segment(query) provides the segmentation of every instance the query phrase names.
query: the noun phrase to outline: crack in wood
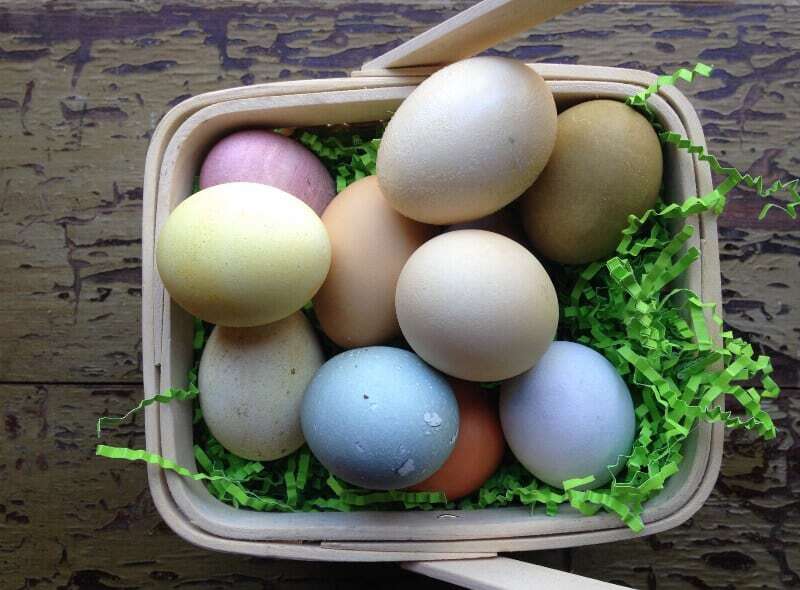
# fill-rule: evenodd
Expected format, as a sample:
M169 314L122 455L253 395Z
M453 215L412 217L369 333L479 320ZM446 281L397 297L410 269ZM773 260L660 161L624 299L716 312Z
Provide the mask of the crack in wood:
M5 280L0 315L0 569L4 586L77 589L211 587L276 588L443 586L387 566L359 566L258 560L201 551L176 538L159 519L148 495L144 468L93 458L95 417L122 414L141 396L141 236L142 166L151 132L170 106L209 90L281 79L343 75L358 64L473 3L469 0L379 0L367 3L338 0L300 4L286 0L246 5L184 0L179 4L101 0L88 4L65 0L57 5L14 2L0 6L0 63L5 77L0 112L4 141L0 143L0 272ZM773 211L762 223L755 220L763 202L747 190L736 190L720 223L727 324L776 357L776 381L789 388L771 407L781 434L766 444L741 431L729 434L722 474L712 496L695 517L677 529L635 541L554 552L553 566L642 588L774 588L799 585L800 557L800 448L800 353L800 254L797 224ZM792 2L592 3L499 46L496 52L550 62L634 66L662 74L702 58L715 62L719 69L711 79L682 89L698 108L710 147L726 163L773 180L798 170L800 103L800 15ZM142 419L107 434L114 443L143 447Z

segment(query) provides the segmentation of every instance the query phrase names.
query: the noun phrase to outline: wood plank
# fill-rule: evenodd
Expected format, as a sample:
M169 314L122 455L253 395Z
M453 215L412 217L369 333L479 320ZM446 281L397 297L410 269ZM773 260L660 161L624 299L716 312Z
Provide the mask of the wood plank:
M288 78L339 76L471 3L437 1L353 3L342 0L226 6L201 1L179 6L151 1L139 4L107 0L89 4L62 2L57 9L20 2L0 7L0 61L5 83L0 95L0 185L0 274L0 380L36 382L140 382L140 209L142 168L149 134L168 108L185 97L218 88ZM800 143L800 129L790 123L800 118L800 34L800 14L780 5L708 4L594 4L569 13L499 47L499 53L529 60L627 66L665 72L702 58L719 66L716 77L687 90L704 120L710 144L724 161L775 177L800 167L791 147ZM760 224L755 219L761 203L743 191L732 202L721 222L723 252L753 252L745 263L729 258L723 265L732 326L752 334L755 341L780 355L778 379L785 385L800 385L797 367L798 284L796 231L774 240L769 232L787 233L794 225L776 213Z
M476 590L543 590L553 588L564 590L616 590L622 587L593 579L538 566L521 561L504 557L495 557L482 559L450 561L429 561L404 564L405 569L429 576L441 580L452 582L460 586Z
M800 390L788 390L771 408L779 429L778 438L764 443L748 432L740 431L729 433L720 477L714 492L701 510L685 524L671 531L633 541L573 549L571 569L575 573L637 588L679 589L694 588L774 589L800 585L800 504L797 499L800 488L800 422Z
M63 588L73 590L94 590L102 588L235 588L239 589L353 587L363 583L375 588L392 588L411 583L422 588L443 588L441 584L405 572L392 565L363 565L312 563L248 558L200 550L179 539L162 523L150 499L144 465L97 458L92 454L95 445L94 420L103 411L118 415L128 409L142 393L138 386L27 385L23 386L0 386L0 403L4 426L0 433L0 569L3 588ZM141 417L103 436L104 443L141 447L144 443Z
M161 522L150 500L144 466L93 457L95 417L104 413L121 415L142 395L139 386L0 385L0 407L4 426L0 433L0 571L4 571L4 588L60 587L90 590L97 587L128 588L228 587L247 588L279 587L306 588L329 587L355 588L365 583L377 588L394 588L413 583L425 588L447 588L422 578L412 578L390 565L346 565L261 560L208 552L193 547L173 535ZM657 588L718 587L721 579L736 588L777 587L797 583L800 554L797 495L799 491L800 390L792 390L771 408L780 430L777 440L765 443L745 432L733 432L729 438L720 482L709 501L690 522L672 531L636 541L573 549L571 558L559 551L516 554L512 557L615 583L624 583L643 588L657 582ZM140 447L144 444L141 416L129 424L103 433L103 443Z
M726 219L726 224L720 227L720 251L725 322L763 351L773 357L777 381L784 386L797 387L800 383L800 298L800 229L786 231L744 227L740 229L732 226Z
M93 418L103 412L122 413L140 397L139 326L141 175L148 138L160 116L185 97L223 87L281 79L338 76L472 3L438 0L354 2L339 0L226 6L207 0L187 0L178 6L150 0L134 4L113 0L40 6L17 0L0 7L0 66L5 84L0 92L0 304L0 380L19 384L0 386L3 421L0 449L0 567L7 587L122 588L235 587L240 588L403 587L441 588L441 584L382 565L330 565L256 560L206 552L187 545L164 528L150 501L143 467L93 458ZM724 161L773 178L799 170L796 147L800 141L800 16L791 0L761 5L739 2L681 3L594 3L501 45L499 51L525 60L627 66L665 72L700 59L718 65L716 77L687 90L704 122L710 145ZM780 434L778 440L762 444L746 433L731 434L719 484L705 507L686 526L641 541L572 550L571 569L579 574L641 587L778 587L798 585L798 390L788 390L776 404ZM742 190L720 220L727 321L777 358L779 383L799 386L800 284L797 226L774 212L763 222L755 221L761 202ZM143 445L140 420L103 439L114 444ZM563 568L565 552L518 556Z

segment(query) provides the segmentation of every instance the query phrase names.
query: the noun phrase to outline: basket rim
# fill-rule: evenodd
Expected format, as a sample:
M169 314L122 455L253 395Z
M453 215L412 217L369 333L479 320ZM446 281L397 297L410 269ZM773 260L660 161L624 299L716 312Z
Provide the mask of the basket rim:
M415 559L446 559L455 553L458 557L494 555L497 551L524 550L572 546L617 540L637 536L612 517L615 525L599 530L514 537L496 537L478 540L432 541L341 541L299 545L290 544L299 559L341 559L338 552L343 551L354 561L407 560L407 551L413 547ZM203 530L195 515L185 514L175 496L175 485L182 486L187 482L175 474L165 474L154 468L148 468L148 475L157 507L171 528L192 542L214 549L208 535L225 543L236 543L236 548L222 549L255 555L284 556L284 542L256 540L234 540ZM255 99L251 86L208 93L182 103L168 113L157 128L150 147L146 169L143 220L154 219L158 178L154 170L160 170L168 145L186 121L199 112L232 100ZM660 518L648 521L644 534L653 534L678 525L697 511L712 490L718 472L722 451L722 426L707 424L707 452L699 484L683 505ZM161 353L149 344L161 343L153 324L146 325L146 317L156 309L158 279L152 259L154 232L145 228L143 244L144 252L144 279L147 298L143 298L143 342L145 361L145 396L156 394L159 378L156 362ZM635 70L590 66L558 66L546 64L529 64L551 83L577 81L597 83L610 82L645 87L655 80L655 75ZM404 76L288 82L260 85L260 92L267 91L271 97L302 90L310 92L330 92L332 84L340 90L404 86L419 82L424 76ZM660 95L680 119L694 142L704 142L695 111L686 98L673 87ZM165 450L162 443L161 422L164 412L155 405L146 410L147 449L158 454ZM698 192L710 187L710 171L694 158L694 176ZM701 236L713 237L716 248L716 222L713 216L700 220ZM713 292L712 299L719 302L719 296ZM717 256L715 248L710 256ZM716 263L718 283L718 257Z

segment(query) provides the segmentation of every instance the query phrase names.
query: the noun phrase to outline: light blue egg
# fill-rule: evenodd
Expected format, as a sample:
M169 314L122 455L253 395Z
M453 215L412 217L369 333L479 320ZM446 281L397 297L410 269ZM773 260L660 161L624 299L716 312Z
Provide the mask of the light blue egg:
M634 439L636 423L632 398L627 386L611 363L591 348L574 342L555 341L533 368L501 386L500 411L502 426L508 444L517 459L535 476L546 483L560 488L564 480L593 475L596 481L584 487L593 489L611 480L612 472L607 466L616 465L620 456L629 454Z
M320 462L336 476L349 483L370 489L384 490L404 488L424 480L440 468L452 451L458 434L459 416L457 401L446 379L411 352L396 348L377 346L350 350L333 357L320 368L305 392L301 410L301 426L308 445Z

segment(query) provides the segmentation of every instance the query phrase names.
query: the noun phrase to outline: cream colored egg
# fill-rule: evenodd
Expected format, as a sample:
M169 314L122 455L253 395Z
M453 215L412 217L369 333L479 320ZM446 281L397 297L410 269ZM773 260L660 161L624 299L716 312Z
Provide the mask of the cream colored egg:
M205 189L187 198L170 215L158 238L156 253L158 272L171 297L193 315L214 324L241 327L260 325L280 320L298 310L311 299L324 281L330 266L331 252L329 239L323 223L310 207L291 195L273 187L254 183L226 183Z
M413 349L422 359L448 375L471 381L498 381L512 377L530 369L549 346L555 335L559 313L555 289L543 266L527 249L509 238L484 230L459 230L440 235L421 246L409 259L399 277L396 295L397 315L402 332Z
M304 391L325 359L312 327L301 311L282 320L268 325L248 328L215 327L204 349L199 369L200 403L205 421L214 437L227 449L237 455L252 460L274 460L297 450L304 442L300 421L300 409Z
M387 203L374 176L369 176L350 185L334 198L323 214L322 219L329 234L332 247L332 265L325 282L314 298L315 311L324 332L337 344L347 348L368 346L387 342L400 334L395 312L395 290L398 276L409 256L423 243L437 233L436 227L420 223L402 216Z
M406 98L388 124L378 152L377 174L386 198L402 214L418 221L435 224L451 224L478 219L498 210L518 197L536 179L548 160L556 138L556 106L551 92L542 78L530 68L515 60L496 57L477 57L454 63L433 74Z

